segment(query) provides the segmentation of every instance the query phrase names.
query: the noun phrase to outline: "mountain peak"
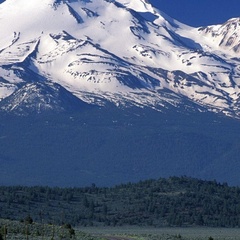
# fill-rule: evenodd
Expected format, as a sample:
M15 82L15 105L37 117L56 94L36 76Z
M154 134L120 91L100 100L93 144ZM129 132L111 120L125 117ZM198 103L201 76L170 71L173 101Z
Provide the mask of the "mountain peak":
M153 9L151 5L148 1L144 0L118 0L115 2L118 2L122 4L124 6L128 8L130 8L136 11L142 12L153 11Z
M203 32L206 36L210 37L215 41L217 41L218 45L219 46L223 48L224 50L228 50L230 53L237 54L240 52L240 33L239 35L240 29L240 18L232 18L225 22L225 23L221 25L216 25L202 28L198 29Z

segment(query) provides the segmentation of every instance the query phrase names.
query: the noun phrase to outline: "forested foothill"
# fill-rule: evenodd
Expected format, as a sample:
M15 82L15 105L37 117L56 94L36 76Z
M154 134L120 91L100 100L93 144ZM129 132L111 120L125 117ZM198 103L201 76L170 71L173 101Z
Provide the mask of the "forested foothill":
M169 178L161 178L157 180L147 180L134 183L121 184L114 187L99 187L94 184L88 187L76 188L43 187L43 186L30 187L20 186L0 186L0 218L15 220L22 222L26 221L26 216L34 222L62 225L63 224L70 224L70 226L124 226L128 225L161 227L166 226L200 226L223 227L236 227L240 226L240 187L230 187L225 183L221 184L215 181L208 181L185 177L171 177Z

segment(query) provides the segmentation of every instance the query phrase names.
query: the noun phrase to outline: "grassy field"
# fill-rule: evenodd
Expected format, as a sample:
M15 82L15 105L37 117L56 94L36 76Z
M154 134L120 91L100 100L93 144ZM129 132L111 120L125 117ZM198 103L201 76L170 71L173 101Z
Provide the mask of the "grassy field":
M152 228L128 227L106 228L92 228L88 227L86 228L81 228L77 229L91 235L98 236L102 236L108 239L117 240L124 240L128 239L141 240L172 240L176 239L191 240L211 240L209 239L218 240L240 240L240 229L236 228L206 228L202 227L202 228L197 227L185 228Z
M0 219L1 235L3 240L69 240L73 239L86 240L180 240L178 239L187 240L240 240L240 228L207 228L203 227L175 228L161 228L139 227L78 227L80 228L75 227L74 229L70 226L62 225L64 226L59 226L51 224L43 224L35 223L29 224L25 222L13 221Z

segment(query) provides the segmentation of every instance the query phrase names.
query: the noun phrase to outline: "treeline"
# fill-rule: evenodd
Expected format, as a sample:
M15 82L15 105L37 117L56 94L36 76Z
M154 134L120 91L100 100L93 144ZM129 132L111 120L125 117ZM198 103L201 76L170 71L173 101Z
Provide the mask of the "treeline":
M142 181L135 183L122 184L112 188L97 187L94 183L92 186L81 188L66 188L34 187L13 186L11 187L0 187L0 218L24 221L28 215L35 222L43 222L51 224L57 224L68 223L72 225L90 226L94 225L99 226L107 225L116 226L129 225L148 226L201 226L224 227L236 227L240 226L240 187L230 187L226 184L221 184L214 181L206 181L185 177L172 177L167 179L150 180Z

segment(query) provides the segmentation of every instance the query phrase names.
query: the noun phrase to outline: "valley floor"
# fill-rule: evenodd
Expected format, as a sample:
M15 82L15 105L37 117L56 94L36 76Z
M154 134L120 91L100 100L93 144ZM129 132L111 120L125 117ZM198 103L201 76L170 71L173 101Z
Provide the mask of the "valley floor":
M216 240L240 240L240 228L209 228L205 227L173 228L160 228L138 227L104 227L100 228L90 227L77 229L86 233L96 236L109 240L166 240L182 239L189 240L211 240L209 239Z
M72 239L79 240L180 240L239 240L240 232L240 228L215 228L199 227L171 228L131 227L127 226L117 227L75 227L74 229L69 225L58 226L58 225L33 223L29 224L21 221L13 221L0 219L0 239L11 240L50 240L68 240Z

